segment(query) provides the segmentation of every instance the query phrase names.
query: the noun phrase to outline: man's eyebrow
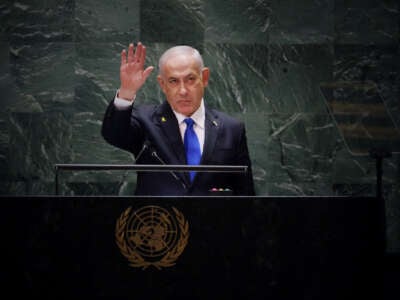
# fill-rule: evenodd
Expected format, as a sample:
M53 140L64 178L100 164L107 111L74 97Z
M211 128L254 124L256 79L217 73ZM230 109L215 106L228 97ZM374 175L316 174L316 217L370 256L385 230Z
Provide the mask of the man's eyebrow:
M194 72L191 72L185 75L182 75L182 77L196 76L198 75ZM180 77L181 76L176 76L172 75L166 78L171 79L176 79Z

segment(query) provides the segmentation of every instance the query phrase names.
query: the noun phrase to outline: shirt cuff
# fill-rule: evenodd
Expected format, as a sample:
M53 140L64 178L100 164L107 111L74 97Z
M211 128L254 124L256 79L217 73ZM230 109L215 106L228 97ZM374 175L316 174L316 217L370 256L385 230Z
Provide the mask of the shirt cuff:
M114 100L114 105L117 110L126 110L130 108L133 104L134 101L136 97L136 94L133 98L132 101L130 101L120 98L118 98L118 94L119 90L117 90Z

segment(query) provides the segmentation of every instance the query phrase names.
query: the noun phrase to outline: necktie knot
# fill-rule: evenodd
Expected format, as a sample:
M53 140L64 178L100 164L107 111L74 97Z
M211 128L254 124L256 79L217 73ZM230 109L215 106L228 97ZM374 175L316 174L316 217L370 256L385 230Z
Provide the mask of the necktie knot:
M184 119L185 124L186 123L188 128L193 128L194 122L194 120L190 118L185 118L187 119Z

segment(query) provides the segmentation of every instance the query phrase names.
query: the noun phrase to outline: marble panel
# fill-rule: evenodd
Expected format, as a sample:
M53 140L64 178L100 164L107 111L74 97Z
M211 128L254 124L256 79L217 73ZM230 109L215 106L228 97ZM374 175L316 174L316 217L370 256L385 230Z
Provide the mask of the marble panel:
M324 45L296 45L284 46L242 45L206 43L205 47L204 58L211 71L210 83L206 95L206 99L212 99L214 107L230 112L240 111L245 113L260 111L281 113L294 112L326 112L325 98L320 94L319 81L332 79L332 48Z
M120 54L123 49L128 47L129 41L125 45L118 42L113 43L83 42L75 44L76 56L74 63L74 96L73 107L75 112L80 113L95 112L97 113L104 112L106 107L114 96L119 86L119 76Z
M124 195L124 194L120 192L123 184L123 182L109 182L87 181L83 181L81 182L70 182L66 183L64 189L60 193L60 195L80 196L101 195ZM134 192L134 183L131 189L127 191L126 188L124 190L126 194L125 195L132 195ZM96 180L96 178L93 179Z
M335 36L335 43L342 44L360 45L383 44L398 44L399 32L400 27L399 18L399 2L396 0L387 0L383 1L375 0L364 1L360 0L335 0L334 10Z
M333 11L336 4L336 0L324 0L320 1L310 0L304 0L300 1L292 0L271 0L270 33L270 42L275 44L322 44L331 43L334 39L334 18Z
M101 126L102 114L84 113L77 113L72 120L72 132L71 159L62 163L85 164L133 164L134 158L130 153L115 147L107 143L101 136ZM115 190L118 187L122 192L132 185L136 183L136 173L133 171L83 171L75 170L71 171L68 170L64 171L60 171L60 182L65 184L64 188L60 187L60 190L66 191L70 190L74 191L74 188L79 188L74 192L77 194L83 193L82 188L85 182L90 185L90 189L92 193L101 195L103 191L103 184L113 185ZM117 184L111 184L111 182L117 182ZM98 189L95 191L96 185Z
M58 162L65 162L71 160L71 151L72 141L71 137L72 129L68 118L62 113L58 113L54 112L50 113L42 112L44 113L13 113L10 117L10 150L8 158L9 162L9 178L18 181L33 181L37 180L48 181L54 181L54 164Z
M248 113L243 117L246 124L249 149L252 160L257 193L272 195L285 194L296 195L324 194L328 195L333 193L332 187L337 153L344 146L338 131L329 115L317 114L297 114L293 115L283 114L270 114L259 112L261 113Z
M370 147L383 147L393 152L400 153L400 117L398 113L399 81L399 53L398 46L382 45L364 47L360 45L336 45L335 50L335 62L334 81L332 86L336 110L341 110L347 114L346 119L342 116L339 120L342 124L351 124L355 128L351 132L347 130L351 135L348 141L349 147L355 149L363 146L364 150L357 150L353 152L367 152ZM343 125L345 130L349 125ZM368 134L369 139L364 134Z
M266 59L268 55L268 51L267 47L260 45L243 45L210 43L205 44L204 57L205 64L210 68L210 81L206 91L206 102L216 108L228 112L240 112L271 111L271 106L270 100L267 96L267 82L268 67Z
M342 135L350 151L355 155L368 155L374 149L384 149L388 151L400 152L400 131L398 131L379 94L376 83L370 81L345 81L341 82L332 82L321 87L328 103L329 108Z
M118 42L127 41L125 42L135 41L139 38L140 28L140 0L120 0L106 1L84 0L75 1L75 33L77 42Z
M17 180L14 178L5 179L0 181L0 191L1 195L45 195L43 196L51 195L55 195L55 184L54 180L43 180L36 178L31 178L25 177L27 178L21 178Z
M38 193L41 187L48 193L46 181L54 181L53 163L63 161L69 157L70 133L69 118L70 104L73 97L73 69L68 63L73 57L73 45L69 43L33 43L20 46L9 43L7 49L8 65L2 77L6 85L6 90L2 90L6 96L2 99L5 109L2 113L2 126L1 135L4 142L2 149L2 162L6 164L3 174L6 184L10 189L9 194L18 191L33 193ZM43 185L37 182L44 181ZM12 181L16 181L15 185Z
M13 102L9 107L12 112L50 112L54 111L67 113L70 112L74 97L74 75L73 62L75 58L75 48L73 43L63 43L40 43L26 44L19 46L12 44L10 46L10 60L12 76L15 78L16 91L17 95Z
M303 112L326 113L326 102L320 90L319 83L332 79L333 64L334 58L333 50L330 45L320 44L294 45L281 45L271 44L269 48L270 52L268 64L269 64L268 83L267 89L272 103L272 112L283 113Z
M4 0L0 7L0 21L2 25L0 36L16 44L58 42L71 42L74 38L74 0L54 0L50 1L44 0L24 0L16 1Z
M400 51L399 44L395 45L373 45L365 46L357 45L335 45L335 56L334 81L360 82L371 81L376 85L378 97L380 98L387 110L388 115L397 127L400 128L399 100L400 92Z
M184 0L170 1L148 0L142 0L140 3L140 38L142 42L147 43L151 42L162 43L187 44L195 47L200 50L204 37L204 22L203 1L199 0Z
M337 156L336 161L333 172L333 176L335 184L341 184L345 183L352 184L375 184L376 180L376 175L375 160L367 155L361 156L354 156L346 146L340 151L339 151Z
M212 1L214 0L204 0L205 29L205 42L218 43L247 44L268 44L269 36L272 26L271 16L273 12L271 8L271 1L265 0L250 1L230 0Z
M0 42L0 107L1 105L0 114L0 176L1 180L6 180L9 172L8 159L8 155L10 150L10 146L9 139L10 141L9 122L9 107L14 101L16 92L15 89L15 80L11 72L9 54L9 44L5 42Z
M57 191L58 195L78 196L87 195L96 195L113 196L117 195L124 196L130 196L134 195L136 184L136 173L132 171L60 171L57 184L53 183L50 191Z

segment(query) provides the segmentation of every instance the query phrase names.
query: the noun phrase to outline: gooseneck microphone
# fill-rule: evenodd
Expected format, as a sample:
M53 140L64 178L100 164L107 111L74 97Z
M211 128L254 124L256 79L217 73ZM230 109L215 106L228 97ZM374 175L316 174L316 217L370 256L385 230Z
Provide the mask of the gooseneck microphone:
M161 164L166 165L166 163L160 158L155 150L151 147L148 148L151 150L151 155L157 159ZM171 175L178 181L181 183L184 189L187 189L186 185L181 179L181 178L176 175L175 172L171 171L170 170Z
M145 151L145 150L149 150L152 157L156 158L162 165L167 165L159 156L149 140L145 140L142 148L136 157L135 162L136 164L140 158ZM180 182L184 189L188 189L187 188L186 184L182 181L183 180L174 173L176 172L170 171L169 170L170 173L176 180Z
M151 144L149 140L145 140L143 144L142 148L136 157L134 161L134 163L137 163L144 152L145 150L149 148Z

